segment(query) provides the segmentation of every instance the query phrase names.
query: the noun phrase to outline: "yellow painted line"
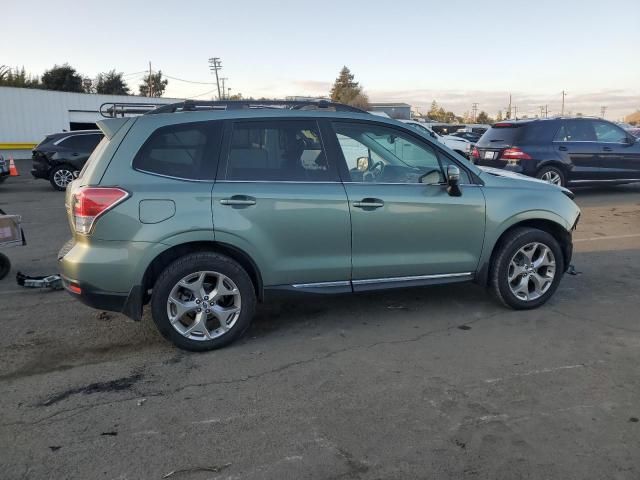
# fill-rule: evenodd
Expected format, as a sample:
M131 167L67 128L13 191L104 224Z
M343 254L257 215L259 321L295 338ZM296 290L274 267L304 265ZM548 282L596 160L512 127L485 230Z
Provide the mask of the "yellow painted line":
M0 150L27 150L32 149L38 144L36 143L0 143Z

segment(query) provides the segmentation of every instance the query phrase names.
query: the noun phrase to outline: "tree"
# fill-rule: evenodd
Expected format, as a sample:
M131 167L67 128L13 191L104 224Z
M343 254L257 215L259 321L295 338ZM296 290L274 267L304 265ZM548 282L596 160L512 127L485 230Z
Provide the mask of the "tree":
M51 90L74 92L83 92L83 83L82 78L73 67L65 63L61 66L56 65L42 75L42 84L44 89Z
M483 111L481 111L477 116L475 122L479 124L488 124L493 123L493 120L489 117L487 113Z
M354 106L365 109L370 109L368 98L364 92L358 82L354 82L354 76L346 66L343 67L335 81L330 93L330 97L332 101Z
M160 70L156 73L147 74L143 79L143 83L139 87L139 91L140 95L144 96L161 97L165 90L168 83L168 79L162 79L162 73Z
M496 121L499 122L503 120L503 115L502 110L499 110L496 117Z
M8 86L26 88L40 88L41 86L38 78L26 73L26 72L23 66L20 70L16 67L13 71L10 67L4 66L0 66L0 86Z
M123 78L123 72L116 73L115 69L110 71L101 73L96 77L96 92L100 94L123 95L130 95L130 90Z

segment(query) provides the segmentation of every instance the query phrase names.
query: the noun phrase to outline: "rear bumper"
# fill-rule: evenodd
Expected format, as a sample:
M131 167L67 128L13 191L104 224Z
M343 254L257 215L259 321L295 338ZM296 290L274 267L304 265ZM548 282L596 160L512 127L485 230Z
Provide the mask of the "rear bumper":
M128 294L124 293L108 292L101 291L92 286L73 280L61 275L65 290L73 297L90 307L96 309L122 313L126 315L134 320L139 321L142 316L142 287L138 285L134 286Z
M30 172L33 177L36 178L48 179L49 177L49 169L35 168L36 167L32 168Z

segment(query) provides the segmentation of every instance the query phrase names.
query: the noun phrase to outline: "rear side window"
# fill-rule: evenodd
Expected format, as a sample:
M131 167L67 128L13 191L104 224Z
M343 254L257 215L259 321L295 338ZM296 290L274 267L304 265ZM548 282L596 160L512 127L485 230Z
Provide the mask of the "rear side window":
M568 121L564 121L562 125L555 136L554 141L559 142L582 142L589 141L591 142L596 141L596 135L591 121L583 120L570 120Z
M195 122L194 123L180 124L162 127L153 132L137 154L133 161L133 166L136 170L178 178L200 180L213 179L217 163L222 135L222 122Z
M78 151L88 152L92 152L102 138L102 135L98 134L87 134L83 135L76 135L68 138L59 143L60 146Z
M329 164L323 147L319 128L316 122L311 120L296 120L294 121L263 121L237 122L233 126L227 162L226 179L240 181L334 181L338 178L333 166Z

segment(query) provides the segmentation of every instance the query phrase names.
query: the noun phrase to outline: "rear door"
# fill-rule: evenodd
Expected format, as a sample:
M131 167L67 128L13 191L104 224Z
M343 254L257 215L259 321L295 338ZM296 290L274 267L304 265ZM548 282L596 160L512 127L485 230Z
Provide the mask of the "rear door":
M600 177L600 165L599 148L596 138L595 132L591 121L583 119L577 119L573 120L563 120L559 129L554 138L554 148L565 165L568 165L568 181L586 181L595 180Z
M476 269L483 242L485 223L485 199L480 187L472 184L467 172L461 167L462 196L454 197L448 194L443 175L447 165L456 163L442 151L423 139L403 129L369 122L335 121L333 125L336 136L350 208L352 225L353 290L366 289L376 286L392 286L414 281L421 282L432 278L445 279L468 279Z
M77 170L81 170L84 165L91 154L104 135L97 133L91 133L89 134L79 134L68 137L60 141L57 145L64 148L65 150L64 156L68 162L74 166Z
M225 154L218 171L217 180L213 190L213 215L216 240L242 249L254 259L260 269L265 287L294 285L305 290L349 291L351 243L349 212L345 190L339 179L335 163L330 161L323 143L320 126L315 119L230 121L225 132Z
M604 180L636 180L640 179L640 143L636 143L632 144L628 142L629 134L619 127L606 121L594 120L593 123L596 136L598 143L600 160L601 174L600 178Z

